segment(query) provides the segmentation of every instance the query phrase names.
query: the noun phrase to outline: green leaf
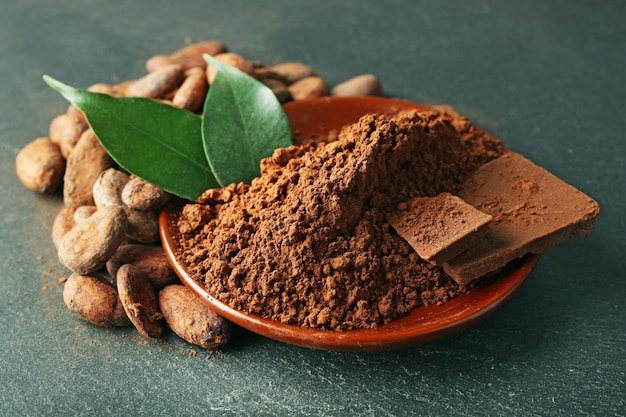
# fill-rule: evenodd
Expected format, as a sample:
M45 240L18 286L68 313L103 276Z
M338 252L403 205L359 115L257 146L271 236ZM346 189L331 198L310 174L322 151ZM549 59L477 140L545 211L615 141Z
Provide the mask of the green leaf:
M84 113L89 124L105 149L118 164L126 170L171 193L195 201L206 189L219 187L206 160L202 143L202 123L201 118L187 111L146 98L115 98L108 95L95 93L70 87L48 76L44 76L44 81Z
M203 141L206 157L217 180L222 186L242 181L248 183L254 178L260 176L260 160L271 155L275 148L291 146L292 140L290 124L282 107L271 90L259 81L240 71L219 61L208 55L204 55L205 60L217 70L217 74L209 89L205 102L202 127Z

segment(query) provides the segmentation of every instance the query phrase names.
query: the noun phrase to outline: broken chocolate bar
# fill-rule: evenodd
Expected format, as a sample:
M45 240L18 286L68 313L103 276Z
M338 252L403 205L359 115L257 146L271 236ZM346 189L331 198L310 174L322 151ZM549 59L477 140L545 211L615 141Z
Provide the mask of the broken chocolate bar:
M440 264L448 261L471 247L486 231L485 226L492 220L492 216L488 215L468 204L460 198L449 193L443 193L433 197L419 197L411 200L401 206L399 210L388 216L388 221L398 234L408 242L421 258L435 264Z
M486 233L477 244L443 265L444 271L460 284L464 285L477 278L499 269L511 261L530 253L538 254L546 252L567 239L587 236L591 231L600 212L599 204L588 196L517 153L510 152L481 166L462 185L457 194L467 202L482 211L491 215L494 219L486 228Z

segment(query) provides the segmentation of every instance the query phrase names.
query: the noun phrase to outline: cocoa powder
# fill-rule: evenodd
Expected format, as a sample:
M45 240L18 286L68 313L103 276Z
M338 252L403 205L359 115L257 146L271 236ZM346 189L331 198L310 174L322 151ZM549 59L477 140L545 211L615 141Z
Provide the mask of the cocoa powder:
M342 330L377 326L403 315L418 306L444 302L467 289L457 284L439 268L421 259L388 223L386 215L411 198L455 191L464 178L477 167L503 153L505 148L500 142L472 126L466 118L435 111L426 113L408 112L393 117L366 115L357 123L342 130L336 141L314 143L303 137L291 148L276 150L272 156L262 161L262 175L249 185L235 184L225 188L207 191L196 204L187 204L179 220L181 235L179 259L187 266L193 278L205 286L208 292L233 308L290 324L317 328Z

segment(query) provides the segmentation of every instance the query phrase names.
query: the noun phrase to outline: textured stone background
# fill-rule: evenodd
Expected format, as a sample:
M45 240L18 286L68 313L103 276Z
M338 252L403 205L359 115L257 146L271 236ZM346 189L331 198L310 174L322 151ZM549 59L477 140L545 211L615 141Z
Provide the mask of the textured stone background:
M405 0L373 1L216 0L58 1L4 1L0 13L0 205L2 238L0 242L0 415L358 415L362 416L439 415L623 415L625 408L626 326L624 274L626 270L626 189L626 118L622 115L626 104L626 3L618 1L585 1L467 2L458 0L439 2ZM50 237L51 223L61 203L58 196L38 196L23 188L14 174L14 155L32 138L45 135L51 118L65 110L67 103L40 80L44 73L81 88L100 81L125 80L143 75L144 60L154 54L174 51L188 42L220 38L234 51L269 64L292 60L308 62L332 85L360 73L375 73L383 82L386 94L426 104L449 103L509 146L597 199L604 210L591 237L566 243L544 256L524 288L502 309L469 330L429 344L381 353L345 353L311 350L279 343L238 329L231 344L218 352L199 351L190 358L190 346L171 335L165 343L145 342L134 330L103 330L78 321L64 308L58 279L68 273L58 262Z

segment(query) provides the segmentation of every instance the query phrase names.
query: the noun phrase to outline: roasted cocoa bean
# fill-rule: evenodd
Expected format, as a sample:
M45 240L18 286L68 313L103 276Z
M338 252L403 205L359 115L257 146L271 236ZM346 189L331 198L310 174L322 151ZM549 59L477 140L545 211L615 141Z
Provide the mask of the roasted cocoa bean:
M109 327L120 326L129 326L131 323L122 306L116 289L110 282L103 278L94 276L72 273L64 284L63 297L66 306L77 318L99 326Z
M61 186L66 164L58 145L48 138L42 137L33 140L20 150L16 157L15 165L16 173L20 181L26 188L39 193L50 193L56 191Z
M227 48L222 42L213 40L211 41L204 41L191 44L186 46L171 54L170 57L185 70L194 67L206 68L207 64L203 57L204 53L213 56L227 52Z
M269 69L279 75L289 84L299 81L307 77L313 76L317 75L313 68L303 63L299 62L283 62L285 63L280 63L273 66L269 67Z
M249 75L253 75L254 71L254 67L252 63L239 54L231 52L215 55L215 59L225 64L235 68ZM207 79L210 85L212 83L217 73L216 69L209 64L206 69Z
M125 97L129 96L128 92L128 88L133 84L134 84L136 80L127 80L122 82L121 82L113 86L114 93L113 96L116 97Z
M382 85L378 78L371 74L363 74L365 75L360 75L347 80L335 86L331 91L331 96L378 96L382 95Z
M178 87L182 81L184 74L182 66L174 64L162 68L148 74L129 85L126 91L126 96L135 97L160 98L164 98Z
M126 214L122 206L107 206L99 209L88 218L77 224L63 236L59 244L58 255L61 263L74 272L85 275L90 274L104 267L107 261L114 254L118 247L125 239L128 223Z
M88 123L83 113L77 108L74 105L70 104L67 108L66 112L70 117L78 119L83 127L84 127L84 130L88 129L89 127Z
M110 168L100 173L93 185L92 191L94 204L99 208L112 205L119 206L124 205L121 195L123 189L130 179L129 175L121 171L114 168Z
M289 85L288 89L291 95L294 100L301 100L319 97L328 96L328 89L326 84L319 76L309 76L293 83L294 84Z
M223 345L228 342L231 332L231 326L229 322L220 316L209 306L184 285L170 285L161 290L159 294L159 300L160 310L169 326L175 334L190 343L206 348L214 348Z
M178 64L175 60L168 55L162 54L158 54L151 57L147 60L145 65L146 69L149 73L157 71L167 66Z
M87 90L91 92L110 95L111 96L115 96L115 90L113 86L109 84L103 83L95 83L88 87Z
M140 269L128 264L124 264L118 270L116 276L117 288L121 302L130 320L137 330L143 335L149 338L154 339L160 338L163 332L163 316L160 311L157 296L147 276Z
M65 206L71 206L94 205L93 192L93 188L96 181L102 172L114 166L115 162L102 146L92 130L88 129L82 134L80 139L68 157L63 186L63 197Z
M227 51L226 47L222 42L216 41L202 41L204 42L193 43L182 48L170 55L159 54L152 57L146 61L146 68L148 72L154 72L168 65L178 64L185 70L195 67L206 68L207 64L203 57L204 53L213 56Z
M106 265L107 270L112 277L115 277L119 268L125 264L131 264L147 276L151 283L153 288L158 291L168 285L179 283L179 278L169 264L162 246L158 245L130 244L124 244L119 247L113 256L109 260Z
M181 85L175 93L172 99L172 104L176 107L188 110L192 112L196 112L201 110L207 93L208 87L207 78L203 69L198 67L193 67L186 71L184 80Z
M172 195L166 192L160 188L138 177L132 176L123 189L121 194L121 198L124 204L130 208L140 210L154 210L158 209L171 200Z
M293 99L292 98L291 94L286 84L278 80L272 79L266 79L262 81L264 85L266 85L274 94L280 103L285 103Z
M85 220L92 216L97 210L97 207L93 206L79 206L81 207L77 207L74 213L74 222L75 224L80 223Z
M55 247L58 250L60 246L60 243L65 234L71 230L75 225L74 216L77 206L64 206L57 214L53 222L51 233L52 240Z
M50 140L58 145L64 158L67 159L70 153L75 146L84 131L87 127L78 115L65 113L54 118L51 122L49 128L49 136Z
M149 211L126 208L128 223L127 237L133 241L145 244L150 244L159 242L159 234L158 213L155 211Z

